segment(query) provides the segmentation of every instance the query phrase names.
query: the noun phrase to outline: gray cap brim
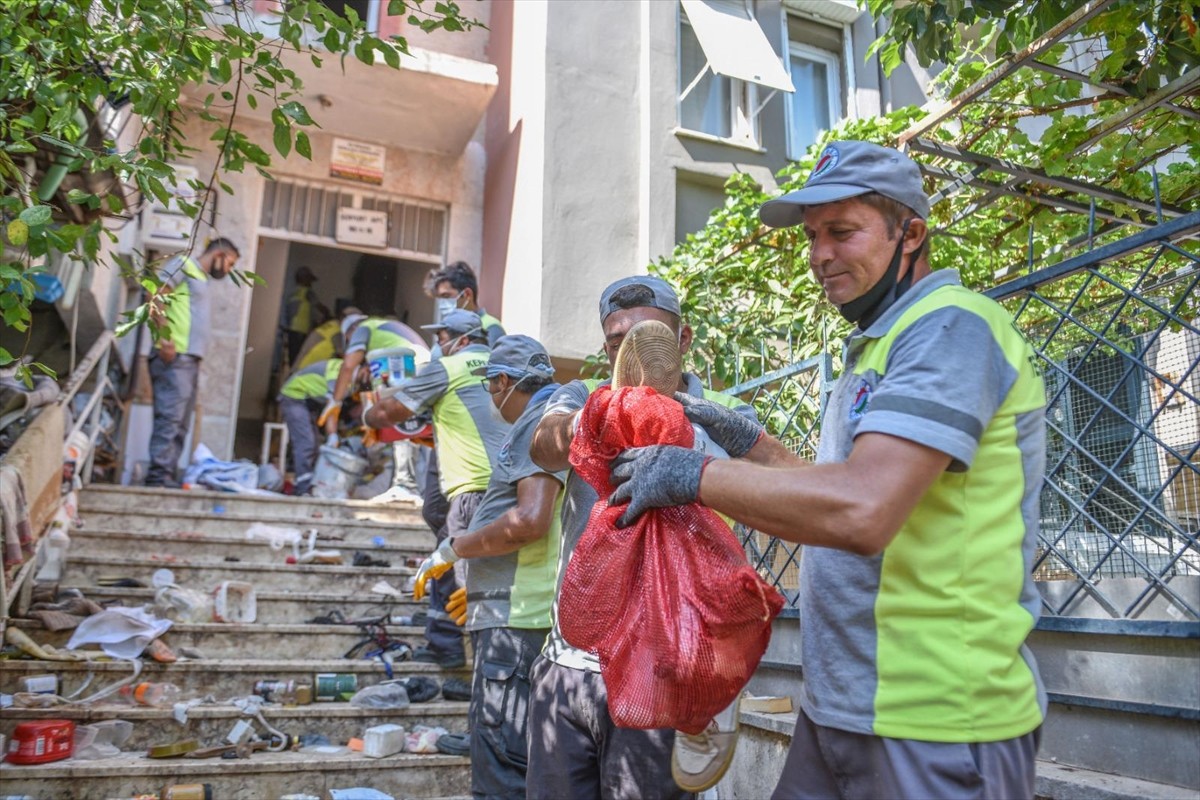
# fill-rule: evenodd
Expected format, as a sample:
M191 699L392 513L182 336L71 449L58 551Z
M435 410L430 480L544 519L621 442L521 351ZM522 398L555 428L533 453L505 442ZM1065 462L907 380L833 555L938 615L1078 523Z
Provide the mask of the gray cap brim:
M759 210L760 220L766 225L773 228L788 227L801 224L803 217L803 207L831 203L868 193L871 189L863 186L844 184L822 184L817 186L805 187L764 203Z

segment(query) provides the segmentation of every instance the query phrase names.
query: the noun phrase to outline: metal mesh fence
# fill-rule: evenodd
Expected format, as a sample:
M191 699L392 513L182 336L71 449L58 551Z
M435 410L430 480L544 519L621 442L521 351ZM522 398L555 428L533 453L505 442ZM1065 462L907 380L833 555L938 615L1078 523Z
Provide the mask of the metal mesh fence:
M1152 230L1146 231L987 292L1005 305L1037 353L1047 388L1047 463L1041 501L1041 532L1033 573L1043 588L1044 612L1056 615L1105 615L1122 618L1141 616L1151 601L1166 601L1168 617L1200 620L1200 601L1176 579L1200 577L1200 468L1196 465L1200 438L1200 292L1200 256L1170 242L1171 236L1186 236L1200 229L1200 213ZM728 389L754 406L770 431L805 458L815 456L821 410L832 379L832 359L825 354ZM750 563L795 604L800 548L743 528L739 529Z

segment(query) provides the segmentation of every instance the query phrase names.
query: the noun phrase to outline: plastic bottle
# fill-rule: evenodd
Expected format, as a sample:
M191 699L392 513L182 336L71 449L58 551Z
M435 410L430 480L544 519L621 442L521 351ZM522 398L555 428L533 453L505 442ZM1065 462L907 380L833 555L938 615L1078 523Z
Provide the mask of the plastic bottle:
M67 558L67 553L70 543L70 538L65 529L56 525L46 535L43 547L44 563L35 577L35 581L45 581L56 582L62 580Z
M172 706L179 700L181 692L178 686L172 683L162 682L143 682L121 688L121 694L132 699L136 704L158 707L167 707Z

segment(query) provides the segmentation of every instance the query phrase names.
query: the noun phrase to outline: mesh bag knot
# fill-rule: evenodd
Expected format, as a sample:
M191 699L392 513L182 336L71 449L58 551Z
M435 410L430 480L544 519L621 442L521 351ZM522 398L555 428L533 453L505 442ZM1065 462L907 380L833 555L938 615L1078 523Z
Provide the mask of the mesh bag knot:
M598 655L607 690L610 714L617 726L642 729L669 728L699 734L718 712L730 704L749 681L769 643L771 623L782 607L783 598L752 569L735 534L715 512L698 504L652 509L626 530L614 526L624 507L608 507L610 462L624 449L655 444L693 445L694 432L679 403L646 387L600 388L593 392L583 410L569 456L571 465L600 495L568 566L559 597L559 626L569 644Z

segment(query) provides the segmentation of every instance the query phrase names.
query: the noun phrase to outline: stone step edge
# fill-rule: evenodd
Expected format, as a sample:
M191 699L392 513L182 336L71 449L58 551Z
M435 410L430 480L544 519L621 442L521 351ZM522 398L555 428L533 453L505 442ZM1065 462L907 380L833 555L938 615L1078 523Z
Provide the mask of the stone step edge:
M262 714L269 719L348 718L395 716L401 717L426 716L466 716L469 708L469 701L432 700L424 703L414 703L404 708L390 709L361 708L345 702L323 702L300 706L269 704L262 706ZM174 721L173 709L111 704L95 704L87 706L61 706L49 708L7 708L4 713L5 719L68 719L84 724L92 720L124 719L131 721ZM188 716L190 720L237 718L245 717L241 709L227 703L198 705L189 709Z
M380 594L376 596L364 597L359 593L351 595L342 595L326 593L274 591L270 590L256 591L256 601L364 604L395 607L410 606L420 608L427 607L426 601L416 602L408 594L402 599ZM156 589L146 587L108 587L64 585L59 589L77 589L86 596L92 598L145 598L147 602L153 601Z
M215 502L232 500L266 504L291 504L321 507L358 509L374 511L393 511L419 513L420 509L414 502L375 504L368 501L352 499L339 500L308 496L302 497L278 494L266 495L244 494L203 489L169 489L131 485L101 484L92 483L80 495L81 506L94 496L111 495L123 496L134 495L143 495L159 498L176 498L210 500Z
M377 674L386 679L386 673L380 661L373 659L265 659L247 660L218 658L214 659L181 660L167 664L146 661L140 675L159 675L177 672L266 673L275 672L296 672L329 673L347 672ZM131 672L130 662L109 660L104 656L93 660L75 661L48 661L32 659L8 660L0 661L0 672L26 673L36 669L46 672L116 672L126 674ZM406 660L394 663L392 667L395 672L450 674L468 671L469 666L453 669L444 669L435 663Z
M69 530L71 539L87 540L98 539L117 541L136 541L147 540L158 542L258 546L265 550L271 550L269 543L262 539L248 539L244 536L234 536L196 531L176 530L166 532L133 530L120 527L92 527L86 526ZM319 532L316 541L318 549L355 546L359 549L384 550L401 548L391 544L376 545L372 542L353 543L340 536ZM390 528L389 533L413 534L421 537L433 535L425 525L400 526ZM286 547L271 552L291 552L291 546Z
M133 558L114 555L98 555L68 554L67 566L128 566L127 572L150 568L225 569L236 571L247 571L275 573L292 573L326 575L357 575L387 577L407 577L416 573L416 569L404 566L376 567L356 567L347 563L338 565L273 563L177 558L164 559L151 557L143 558Z
M159 519L214 520L231 523L241 523L247 526L257 523L304 529L308 528L337 527L386 530L391 530L402 524L414 527L422 524L418 514L410 523L361 519L332 517L307 518L281 517L259 514L241 514L234 512L206 512L191 510L157 509L124 509L80 507L79 513L86 526L89 514L101 514L117 517L154 517Z
M0 766L0 774L5 782L26 779L85 778L128 777L132 780L159 777L176 778L180 776L226 775L233 771L230 761L220 758L198 759L175 758L165 759L151 759L141 754L123 754L112 758L89 761L70 760L41 765L13 765L6 762ZM470 764L469 758L442 754L421 755L402 753L382 758L369 758L359 753L331 756L294 752L275 753L257 752L247 759L238 759L235 763L238 777L259 773L304 772L324 773L384 769L434 767L464 767Z
M214 623L176 623L163 635L169 637L171 633L206 634L240 634L281 635L295 634L302 635L315 635L332 634L365 637L363 630L353 624L285 623ZM395 625L383 623L389 635L400 637L419 637L424 635L425 627ZM11 617L8 623L24 630L46 630L41 620Z
M1099 772L1040 759L1037 762L1037 777L1036 796L1041 797L1066 798L1088 798L1092 800L1179 800L1196 797L1195 790L1118 775ZM790 741L798 716L797 712L775 714L743 711L739 716L742 725L783 736Z

